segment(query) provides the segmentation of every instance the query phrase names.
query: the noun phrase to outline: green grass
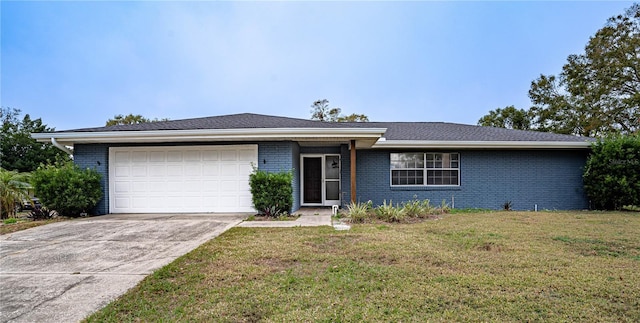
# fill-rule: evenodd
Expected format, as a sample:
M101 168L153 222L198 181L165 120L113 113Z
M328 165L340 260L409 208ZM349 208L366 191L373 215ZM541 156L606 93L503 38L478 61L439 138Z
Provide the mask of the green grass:
M21 219L13 218L7 220L15 219L15 221L3 221L0 225L0 235L2 235L24 230L35 227L48 224L50 223L68 220L68 218L62 217L58 217L53 219L33 221L33 220L25 218L19 218Z
M89 318L89 322L165 321L279 322L286 321L341 322L368 321L541 321L638 322L640 316L640 214L627 212L494 212L444 215L442 219L409 224L355 224L350 231L334 231L331 227L308 228L234 228L156 272L120 298Z

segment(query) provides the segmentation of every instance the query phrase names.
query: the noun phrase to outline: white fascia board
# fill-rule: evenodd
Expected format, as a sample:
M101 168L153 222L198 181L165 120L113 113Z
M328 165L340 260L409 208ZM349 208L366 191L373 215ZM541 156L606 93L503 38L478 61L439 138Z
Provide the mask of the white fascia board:
M592 143L588 141L578 142L546 141L429 141L407 140L380 140L371 147L375 148L426 148L451 149L455 148L486 149L490 149L494 148L498 149L588 149Z
M39 142L48 142L54 137L58 142L67 144L80 143L108 143L131 142L173 142L196 141L273 140L284 140L293 138L302 139L308 138L312 139L323 138L327 139L338 138L367 139L378 139L386 132L386 128L253 128L249 129L207 129L183 130L126 131L84 132L31 133L31 136Z

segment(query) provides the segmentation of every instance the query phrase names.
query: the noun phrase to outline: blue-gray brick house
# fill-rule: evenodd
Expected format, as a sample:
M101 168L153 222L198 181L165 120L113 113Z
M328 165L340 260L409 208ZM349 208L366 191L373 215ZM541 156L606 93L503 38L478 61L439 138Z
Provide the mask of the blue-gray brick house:
M93 168L101 173L104 197L95 210L95 214L167 212L254 212L247 180L254 167L271 172L293 171L294 211L304 206L344 206L353 201L365 202L370 200L376 205L391 201L395 203L416 199L430 199L434 204L443 201L456 208L480 208L499 209L508 201L515 210L588 208L588 202L583 191L582 174L592 138L439 122L391 122L335 123L246 113L202 118L71 130L33 134L37 140L51 142L62 149L72 147L74 162L83 167Z

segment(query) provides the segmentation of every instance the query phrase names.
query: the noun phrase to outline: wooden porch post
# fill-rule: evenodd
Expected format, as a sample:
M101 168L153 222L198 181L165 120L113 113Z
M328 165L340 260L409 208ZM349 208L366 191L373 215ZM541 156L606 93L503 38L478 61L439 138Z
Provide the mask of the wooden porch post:
M350 179L351 199L351 203L355 203L356 201L356 140L351 140L350 143Z

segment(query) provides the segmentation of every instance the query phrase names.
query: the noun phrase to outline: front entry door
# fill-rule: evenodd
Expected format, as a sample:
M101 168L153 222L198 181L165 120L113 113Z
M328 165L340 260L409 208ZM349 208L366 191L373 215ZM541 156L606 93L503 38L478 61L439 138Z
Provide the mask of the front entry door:
M308 155L302 157L302 205L333 205L340 204L340 155Z
M303 204L322 204L322 157L303 157Z

